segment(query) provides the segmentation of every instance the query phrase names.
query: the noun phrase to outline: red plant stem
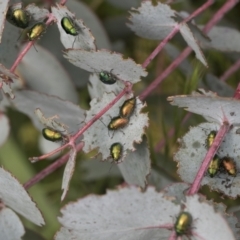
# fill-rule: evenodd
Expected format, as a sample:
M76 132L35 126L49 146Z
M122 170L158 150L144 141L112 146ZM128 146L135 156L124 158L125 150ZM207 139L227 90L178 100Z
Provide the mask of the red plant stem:
M231 125L228 124L227 119L223 119L225 120L224 123L226 123L222 125L215 138L213 143L209 149L198 172L193 183L188 192L189 195L197 193L200 187L200 184L208 167L211 160L216 153L222 142L225 136L229 130L231 126ZM240 83L239 83L237 89L235 90L234 97L232 98L239 99L240 97Z
M239 0L226 0L226 2L217 12L217 13L213 15L212 19L208 22L204 28L205 30L205 32L207 32L222 19L225 14L229 11L237 4Z
M23 50L18 56L11 68L10 71L14 73L14 72L18 65L22 60L23 58L29 50L32 47L36 40L34 41L32 41L28 42L28 43ZM54 21L55 21L55 17L50 13L48 17L48 19L46 23L47 26Z
M119 100L124 96L124 94L129 92L129 86L127 85L123 90L123 91L118 94L110 103L92 118L89 122L85 124L83 128L82 128L74 135L69 138L69 142L58 148L49 153L42 155L43 156L29 158L30 161L33 162L37 162L37 161L45 159L58 152L61 151L67 147L70 146L74 147L75 145L75 141L96 121L104 114Z
M240 99L240 83L239 83L236 90L235 91L233 98L234 97L236 99Z
M221 81L225 81L234 73L239 70L240 66L240 59L234 63L235 64L231 66L220 78Z
M10 70L12 72L14 72L18 65L22 60L23 58L32 46L34 43L34 41L30 41L25 47L23 50L18 56L16 60L12 66Z
M169 240L176 240L176 235L175 231L172 231L168 239Z
M81 135L96 121L104 114L115 104L128 92L129 92L129 89L126 87L125 87L122 92L121 92L103 109L92 118L83 128L72 137L71 141L75 142L76 139Z
M68 0L61 0L60 3L60 5L65 5L67 1Z
M214 1L212 0L208 0L207 2L200 7L185 19L180 23L175 25L174 29L172 30L168 36L164 39L163 40L155 49L144 62L142 65L143 68L146 68L149 64L156 56L164 47L169 40L179 31L179 27L181 23L185 23L187 22L198 15L206 9L211 5L212 5Z
M71 146L71 145L68 141L66 144L62 145L62 146L57 148L50 152L46 154L42 155L38 157L30 157L29 160L33 163L37 162L37 161L45 159L63 150L69 146Z
M36 175L31 179L29 180L23 185L25 189L29 189L29 188L43 179L47 176L49 175L64 164L68 161L70 153L68 153L62 157L47 167ZM79 143L76 148L77 151L79 151L83 148L84 144L83 143Z
M219 21L227 11L228 11L233 7L234 7L237 2L237 0L229 0L231 1L227 1L222 7L213 17L204 28L204 31L209 31L211 27ZM164 146L165 142L165 140L163 140L159 142L155 148L156 151L160 151L163 146ZM161 74L164 74L171 66L175 66L175 64L176 60L180 58L182 61L184 58L184 53L180 54L178 58ZM147 89L140 95L140 99L144 99L150 92L149 90L149 93L146 93ZM174 134L175 130L174 128L171 128L169 132L168 131L168 136L170 137ZM183 123L187 120L183 120L182 123ZM191 116L189 114L187 119ZM170 72L166 72L168 73L167 75L165 74L167 76ZM154 89L157 85L152 89L153 91ZM164 75L162 78L163 81L164 77ZM184 51L187 49L188 49L187 47ZM239 63L240 65L240 61L239 59ZM155 79L154 83L156 81ZM160 80L159 84L161 82ZM230 69L229 70L230 72Z
M183 51L177 58L177 59L170 64L161 74L161 75L154 80L139 96L140 100L144 100L152 91L156 89L159 84L179 65L191 52L193 50L189 47L188 47L183 50ZM238 0L228 0L215 14L212 18L206 25L203 30L204 33L207 33L224 15L227 12L236 5Z
M221 125L220 129L217 134L214 140L214 141L206 154L206 155L201 166L198 171L193 183L188 191L188 195L192 195L198 192L199 188L200 188L200 184L209 165L211 160L212 160L217 151L221 144L225 136L229 130L231 126L227 123Z

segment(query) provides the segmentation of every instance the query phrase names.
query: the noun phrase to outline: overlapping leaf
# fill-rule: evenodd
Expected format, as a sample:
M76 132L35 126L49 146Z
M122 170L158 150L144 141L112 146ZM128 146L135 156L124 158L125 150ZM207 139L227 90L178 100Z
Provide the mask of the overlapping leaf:
M25 91L16 92L16 97L13 103L18 110L28 115L31 119L37 128L41 130L43 127L42 123L37 119L34 113L37 108L39 108L46 118L52 117L57 114L59 121L68 127L67 129L69 133L73 133L78 130L85 117L84 115L85 111L84 111L78 106L70 102L62 100L56 97L38 93L36 92L24 90Z
M183 205L173 203L174 197L169 198L165 197L163 193L158 193L151 187L144 193L140 193L138 189L134 187L124 188L115 191L108 191L107 194L101 197L91 195L66 206L62 211L63 216L58 219L63 226L56 236L56 240L69 239L81 240L79 239L93 240L97 238L100 240L113 240L117 239L128 240L133 240L137 239L141 240L150 239L169 239L174 223L173 216L177 216L181 211ZM206 201L199 200L199 196L188 196L184 202L184 210L190 213L194 219L191 228L191 235L203 239L217 239L222 240L229 239L234 240L233 233L222 216L218 213L216 213L214 208ZM218 223L216 228L214 227L216 222Z
M44 220L40 212L36 206L36 205L29 196L28 194L23 187L10 173L6 171L2 168L0 168L0 182L1 186L0 191L0 197L2 202L9 207L29 220L37 225L42 225L44 224Z
M118 78L126 81L130 81L132 83L136 83L140 81L140 77L143 76L143 77L147 76L147 72L139 65L135 63L131 58L125 59L124 60L122 54L117 53L113 53L107 50L90 51L86 51L81 49L70 49L65 51L65 57L73 64L78 67L94 73L99 73L103 71L111 72L113 74Z
M238 221L235 215L226 212L226 207L224 204L220 203L213 202L213 200L208 201L204 195L200 195L199 201L203 201L213 206L216 212L219 213L226 219L234 234L236 239L239 239L239 230L237 226ZM167 198L175 198L177 199L173 201L177 203L178 204L180 204L186 201L186 195L187 191L190 187L190 184L184 183L175 183L167 187L162 191Z
M240 109L240 102L238 99L230 98L218 97L215 93L211 92L206 92L200 89L201 93L197 93L195 92L191 95L184 95L174 96L168 97L168 101L173 105L180 107L184 107L188 111L198 114L202 115L204 117L209 121L215 121L213 122L223 123L225 118L229 123L231 125L239 125L240 121L240 111L237 110Z
M213 123L203 123L196 127L190 129L190 130L181 140L179 149L173 159L178 162L178 172L180 176L185 182L192 183L198 171L207 152L206 145L206 139L208 134L212 131L218 131L220 125ZM212 189L220 191L230 196L235 197L240 195L240 176L238 173L236 177L232 177L224 173L218 172L220 173L212 178L206 175L201 183L203 185L208 185ZM237 132L238 127L233 127L226 136L217 153L220 158L227 156L233 158L236 163L236 167L239 172L240 169L240 164L239 160L240 152L240 145L239 147L240 136Z
M6 1L1 1L0 4L1 13L0 18L0 44L1 42L2 34L4 27L6 14L7 12L9 0L4 0Z
M144 130L148 125L148 119L147 114L141 113L141 111L144 106L138 98L134 112L130 118L129 122L123 129L119 129L114 131L110 131L107 126L113 117L119 116L119 110L121 106L130 96L121 99L106 113L97 121L83 134L84 138L83 140L85 144L83 149L86 153L98 147L98 151L102 156L102 160L107 160L110 156L110 148L112 144L116 142L120 142L123 146L123 155L120 161L123 161L127 153L127 150L135 151L134 142L139 143L142 141L142 135L144 134ZM87 122L115 98L115 96L113 93L107 94L106 92L100 100L94 99L90 102L91 108L87 113L85 122Z
M158 237L169 236L169 230L158 228L158 227L164 224L173 224L171 213L174 217L180 210L181 207L164 198L162 194L158 193L152 188L148 188L146 192L142 193L135 187L125 188L116 191L108 191L106 195L101 197L93 195L81 199L74 203L68 205L61 211L63 215L59 220L63 227L61 229L56 236L56 240L69 239L79 239L94 240L92 239L106 240L110 239L115 240L119 239L126 240L140 240L153 239ZM155 229L147 229L147 227L155 227Z
M124 87L124 85L122 81L116 81L116 83L111 85L106 84L102 83L99 79L99 76L96 74L91 74L89 78L89 81L88 90L91 97L92 98L101 98L102 96L105 92L109 93L112 92L116 94L119 94L122 90Z
M75 168L76 156L77 153L75 149L72 149L70 153L70 156L65 168L62 183L62 188L63 192L61 198L62 201L65 197L69 188L69 184L73 174Z
M179 24L179 28L180 32L187 43L195 52L198 59L207 67L207 63L201 50L192 32L186 23L179 23L183 20L180 18L178 13L170 8L169 5L160 3L158 2L156 6L153 5L151 1L144 1L139 8L135 9L131 12L130 23L128 25L137 35L145 38L157 40L161 40L167 37L173 30Z
M141 186L139 187L144 188L145 188L147 184L147 177L150 173L151 164L150 155L147 142L145 138L141 144L136 144L136 151L132 152L128 152L124 162L118 164L118 166L124 178L125 182L126 182L131 185Z
M209 42L201 42L201 46L204 48L212 48L216 49L220 51L235 52L240 52L240 32L236 29L228 27L220 26L215 26L209 31L208 36L210 37L211 41Z
M3 145L3 144L6 140L8 136L10 130L8 117L2 113L0 115L0 146Z
M11 83L12 81L19 82L20 80L20 79L17 75L13 73L3 65L1 63L0 66L0 86L2 83L2 86L1 85L0 89L2 88L3 92L8 95L11 99L15 99L13 98L15 97L11 87Z
M14 211L6 207L2 207L1 205L0 214L0 225L1 239L8 240L18 240L22 239L21 237L23 236L25 232L24 227L21 221Z
M78 97L76 89L68 73L64 69L62 65L51 52L48 51L44 48L39 45L34 44L37 51L33 48L30 49L19 64L17 69L27 85L30 89L47 94L57 96L64 100L68 100L74 103L78 103Z

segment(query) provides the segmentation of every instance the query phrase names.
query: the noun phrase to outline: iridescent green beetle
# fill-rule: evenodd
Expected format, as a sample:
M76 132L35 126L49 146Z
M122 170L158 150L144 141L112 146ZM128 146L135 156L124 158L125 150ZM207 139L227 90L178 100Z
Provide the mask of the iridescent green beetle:
M125 118L122 118L119 116L112 118L109 124L108 125L108 129L111 130L115 130L123 128L128 124L129 120Z
M61 20L61 25L63 29L64 29L66 33L71 35L73 36L77 36L79 33L73 21L70 17L63 17Z
M7 15L7 20L8 18L9 22L18 27L24 29L28 27L30 21L30 17L28 13L24 10L20 8L18 9L13 9L9 8Z
M190 213L188 212L182 211L178 216L174 225L174 228L177 236L181 236L190 232L191 224L192 226L193 219Z
M208 167L207 171L210 177L212 178L218 173L220 169L221 161L219 157L217 156L219 155L215 155L213 159L211 161Z
M210 148L217 134L217 132L215 131L211 131L208 135L206 141L206 147L209 148Z
M57 131L50 128L46 128L42 129L42 134L45 139L50 141L55 142L62 141L64 137L63 136L60 132Z
M110 72L112 72L112 70L109 72L105 71L101 71L99 74L99 77L100 81L104 83L105 84L111 85L115 83L118 80L116 76Z
M29 41L33 41L40 37L45 30L46 28L46 24L42 22L40 22L35 24L28 30L27 35Z
M132 98L131 98L125 101L121 107L120 110L120 116L123 118L129 118L132 114L135 108L136 104L136 98L134 97Z
M110 148L110 153L113 160L117 163L121 157L122 156L122 152L123 148L122 144L118 142L114 143L113 143Z

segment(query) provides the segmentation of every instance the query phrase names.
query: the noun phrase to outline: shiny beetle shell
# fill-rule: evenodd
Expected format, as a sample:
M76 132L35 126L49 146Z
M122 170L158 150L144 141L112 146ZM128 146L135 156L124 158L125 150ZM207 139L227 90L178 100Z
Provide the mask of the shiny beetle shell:
M71 35L73 36L77 36L79 34L77 29L76 29L75 25L73 21L70 17L63 17L61 21L61 25L63 29L64 29L66 33Z
M113 143L110 148L110 152L112 159L116 162L118 162L122 155L122 153L123 147L121 143L117 142L115 143Z
M46 24L42 22L40 22L35 24L28 30L27 34L29 41L33 41L40 37L45 30L46 28Z
M208 135L206 141L206 147L209 148L210 148L216 136L217 132L215 131L211 131Z
M133 113L136 106L136 98L134 97L132 98L131 98L125 101L123 104L120 109L120 116L123 118L129 118L132 114Z
M117 77L111 73L111 70L110 72L104 71L103 71L99 73L99 77L100 81L104 83L104 84L108 84L109 85L113 84L117 81Z
M129 120L125 118L122 118L119 116L112 118L109 124L108 125L108 129L111 130L115 130L123 128L128 124Z
M42 130L42 134L44 138L48 140L53 142L62 141L63 139L63 138L62 134L57 131L54 130L50 128L45 128L43 129Z
M177 236L181 236L188 233L191 227L191 225L193 221L191 214L187 212L181 212L178 216L174 225L174 228Z
M24 28L23 29L27 28L29 24L30 18L29 14L24 10L20 8L18 9L11 10L11 8L7 14L7 17L11 23L20 28Z
M221 161L219 157L216 154L213 159L211 161L208 167L207 171L210 177L212 178L218 173L220 169L220 165Z
M236 176L237 174L236 164L232 158L228 157L225 157L221 159L221 165L226 172L230 175L232 176Z

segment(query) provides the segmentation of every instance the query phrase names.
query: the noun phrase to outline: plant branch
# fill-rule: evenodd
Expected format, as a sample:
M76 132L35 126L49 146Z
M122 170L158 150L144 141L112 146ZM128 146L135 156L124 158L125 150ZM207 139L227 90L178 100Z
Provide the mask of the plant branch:
M216 20L218 20L219 21L227 11L228 11L233 7L234 7L237 2L236 0L233 0L226 2L222 7L213 17L208 23L205 27L204 30L206 31L214 25L212 24L216 24ZM223 81L230 75L240 67L240 60L236 62L233 67L228 70L221 78L222 82ZM165 140L163 139L156 145L155 150L156 151L160 151L165 144ZM175 131L175 129L174 127L169 130L168 135L170 137L172 137ZM182 122L183 125L189 118L190 118L191 114L190 112L188 115L186 115ZM147 96L146 93L143 92L140 96L141 99L143 99ZM178 58L181 57L183 57L183 54L180 54ZM174 65L175 60L172 65ZM240 94L240 89L239 91L239 96ZM171 66L170 64L169 68ZM167 70L166 68L165 72ZM239 63L239 67L238 65Z
M221 81L225 81L234 73L239 70L240 66L240 59L237 61L226 71L224 73L220 78Z
M37 39L33 41L29 41L28 43L22 51L18 56L11 68L10 71L13 72L14 72L17 67L22 60L23 58L26 54L36 41ZM54 20L55 22L55 17L50 13L48 17L48 19L46 23L47 26L51 24Z
M32 162L37 162L37 161L45 159L59 152L68 147L70 147L74 148L75 146L75 142L87 129L93 125L93 123L100 119L102 115L106 113L111 107L127 93L129 92L132 86L131 84L126 84L125 88L106 106L98 113L88 122L84 125L84 127L79 130L75 135L69 137L69 139L67 143L60 147L56 149L49 153L42 155L38 157L32 157L28 159Z
M40 172L31 179L29 180L23 185L25 189L29 189L29 188L43 179L47 176L49 175L64 164L68 161L70 153L67 153L67 154L63 156L59 159L57 160L53 163ZM76 150L79 151L83 148L84 144L82 142L77 145Z
M164 47L169 40L179 31L179 26L183 23L185 23L192 19L198 15L206 9L215 2L212 0L208 0L207 2L200 7L185 19L181 22L175 25L173 30L170 33L155 49L144 62L142 65L143 68L146 68L150 63L156 56Z
M159 84L179 65L191 52L193 50L189 47L188 47L183 50L183 51L168 67L141 93L139 97L142 100L144 100L152 91L156 89ZM237 4L237 0L228 0L214 15L206 25L203 30L204 34L205 33L209 32L212 27L223 17L225 13L226 13Z
M231 126L230 127L229 123L224 121L219 130L215 138L204 159L201 166L198 171L193 183L190 188L188 192L188 195L192 195L197 193L200 187L201 182L208 167L210 163L210 162L213 158L221 144L225 136L229 130Z

